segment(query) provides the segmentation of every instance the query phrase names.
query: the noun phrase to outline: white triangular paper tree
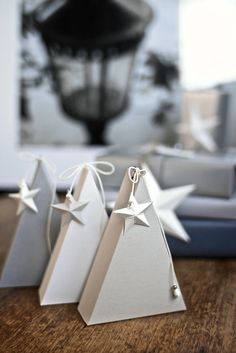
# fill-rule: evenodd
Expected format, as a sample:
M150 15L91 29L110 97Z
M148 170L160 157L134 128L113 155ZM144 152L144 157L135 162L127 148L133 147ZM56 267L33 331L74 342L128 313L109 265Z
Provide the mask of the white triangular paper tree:
M105 227L108 221L108 217L99 191L95 181L91 167L84 165L75 186L73 196L69 191L63 204L53 206L63 212L61 229L53 252L42 282L39 290L40 304L43 305L78 302L96 252L99 243Z
M145 169L147 173L144 179L148 191L152 198L154 206L158 213L160 220L165 232L181 240L187 241L191 240L189 236L176 215L175 210L188 195L195 189L195 185L189 185L183 186L162 190L159 185L157 180L152 173L146 163L141 163L141 167Z
M18 193L8 195L18 202L17 213L19 217L14 235L11 242L2 266L0 280L0 287L35 286L39 285L46 267L59 230L59 218L56 212L51 212L51 203L55 201L56 180L47 163L43 158L37 160L37 165L30 188L24 179L20 184L20 189Z
M140 176L134 189L133 183L130 179L130 173L127 173L121 187L114 210L111 216L99 247L78 307L80 313L87 325L102 323L177 311L186 310L185 304L175 275L171 256L164 233L144 180L145 176Z

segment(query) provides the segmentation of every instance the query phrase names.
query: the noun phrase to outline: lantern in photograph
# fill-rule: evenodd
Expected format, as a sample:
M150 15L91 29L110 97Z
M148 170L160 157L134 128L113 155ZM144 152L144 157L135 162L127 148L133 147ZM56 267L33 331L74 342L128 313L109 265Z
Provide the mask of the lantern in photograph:
M68 117L85 124L90 134L90 144L104 144L104 134L107 122L121 113L127 108L128 100L128 89L135 52L144 35L146 27L152 16L152 12L149 6L141 0L50 0L40 7L35 15L36 26L40 33L49 55L51 72L54 83L60 102L61 107Z

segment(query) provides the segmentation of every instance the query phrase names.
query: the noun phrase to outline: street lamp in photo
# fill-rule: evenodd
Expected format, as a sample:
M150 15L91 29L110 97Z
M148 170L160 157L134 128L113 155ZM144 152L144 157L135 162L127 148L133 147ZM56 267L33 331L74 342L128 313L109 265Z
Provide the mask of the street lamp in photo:
M128 97L130 78L136 51L145 34L145 30L152 17L152 11L148 4L141 0L49 0L37 10L34 17L36 26L48 51L52 78L62 109L68 117L76 121L84 123L90 136L89 144L105 144L105 130L109 121L125 111L128 105Z

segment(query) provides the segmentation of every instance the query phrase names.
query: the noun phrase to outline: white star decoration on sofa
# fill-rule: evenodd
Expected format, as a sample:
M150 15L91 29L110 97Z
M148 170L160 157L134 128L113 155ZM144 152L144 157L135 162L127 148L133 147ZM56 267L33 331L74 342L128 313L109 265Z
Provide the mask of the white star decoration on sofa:
M217 121L216 117L213 117L205 119L203 118L198 110L194 109L192 111L188 122L184 122L177 125L177 132L184 137L190 136L193 140L192 147L197 144L201 145L204 149L211 152L215 151L217 147L212 135L212 131L220 124Z

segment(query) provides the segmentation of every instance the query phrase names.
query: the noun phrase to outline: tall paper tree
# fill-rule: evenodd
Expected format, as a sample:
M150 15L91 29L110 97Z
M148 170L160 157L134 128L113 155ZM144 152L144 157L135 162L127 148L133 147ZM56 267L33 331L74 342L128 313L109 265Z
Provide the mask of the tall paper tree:
M171 256L157 212L154 207L146 186L144 172L138 168L130 168L123 181L114 210L111 216L100 245L78 307L80 314L88 325L121 320L183 310L186 308L175 274Z
M56 183L55 176L48 164L43 158L36 158L37 165L30 188L24 179L20 184L20 189L18 193L8 195L18 202L17 213L18 218L15 232L5 257L1 271L0 282L0 287L35 286L39 285L46 267L59 230L59 217L55 212L51 213L51 203L56 201Z
M94 174L99 181L101 190L103 190L100 178L98 172L105 174L111 173L96 168L95 163L76 167L74 172L76 179L79 171L79 177L75 184L74 192L72 196L74 181L66 197L65 202L54 206L59 211L63 213L62 218L62 226L53 252L42 282L39 291L40 305L78 302L87 277L99 243L108 219L105 207L105 199L101 196L95 181ZM99 164L109 164L104 162L96 162ZM113 166L109 165L111 169L113 173Z

